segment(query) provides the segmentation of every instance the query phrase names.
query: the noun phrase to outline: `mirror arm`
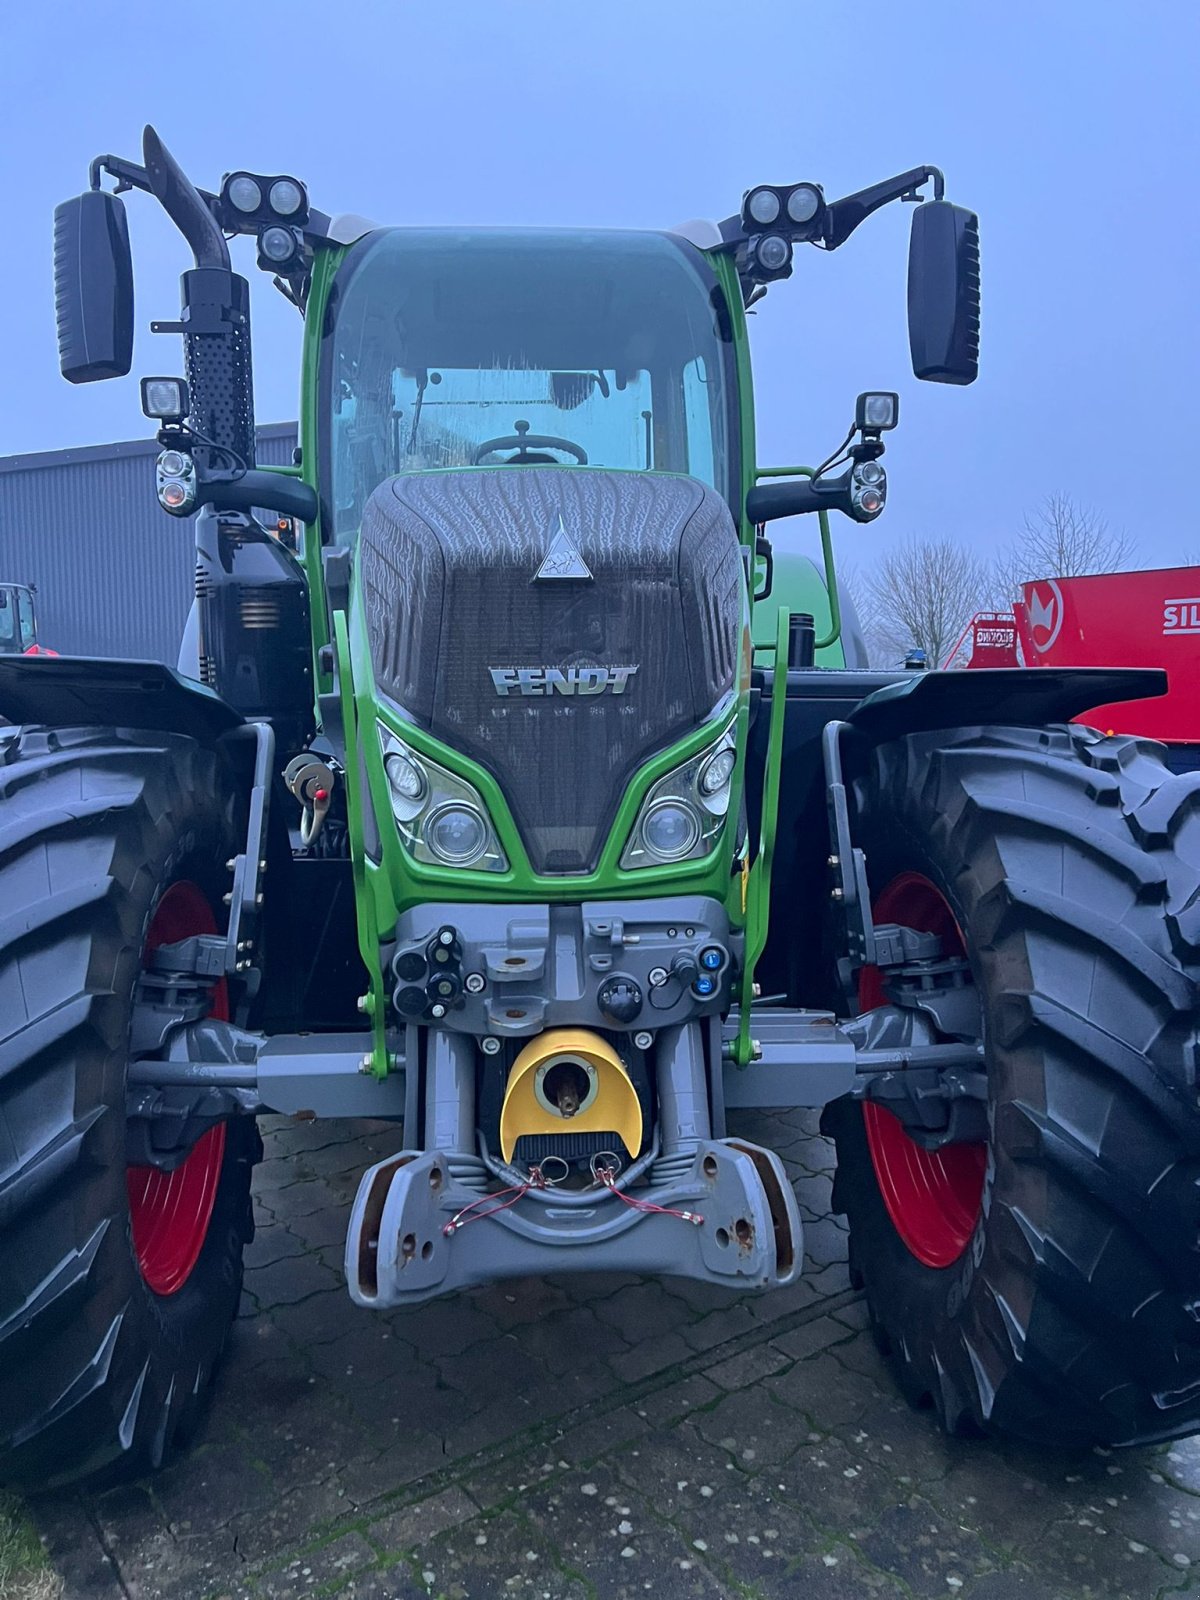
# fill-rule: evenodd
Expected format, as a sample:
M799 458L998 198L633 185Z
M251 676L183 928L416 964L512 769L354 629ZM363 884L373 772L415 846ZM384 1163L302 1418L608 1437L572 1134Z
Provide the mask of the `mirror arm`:
M152 191L192 248L197 268L214 267L229 271L231 263L228 246L220 227L204 199L188 178L152 127L146 126L143 137L145 171Z
M746 512L748 520L755 526L786 516L800 515L830 508L839 509L838 494L845 487L841 479L832 480L828 489L823 489L810 480L798 481L793 479L785 482L759 484L748 492L746 499Z
M932 180L934 185L934 198L941 200L944 194L944 176L937 167L921 166L828 204L823 241L826 250L837 249L870 214L884 205L898 199L916 201L920 198L916 192L921 185Z
M272 510L297 519L310 526L317 520L318 510L317 496L311 486L297 478L263 469L252 468L235 477L200 476L197 489L196 505L208 504L219 510L250 510L257 508Z

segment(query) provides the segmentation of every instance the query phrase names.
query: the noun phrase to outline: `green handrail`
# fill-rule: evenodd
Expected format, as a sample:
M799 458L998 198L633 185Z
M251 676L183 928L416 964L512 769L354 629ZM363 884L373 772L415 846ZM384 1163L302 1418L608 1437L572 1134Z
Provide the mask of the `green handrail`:
M733 1055L739 1066L747 1066L754 1057L750 1030L755 968L766 945L770 919L770 879L777 828L781 775L791 613L786 606L778 609L766 758L765 763L758 849L750 870L746 904L746 941L738 1033Z

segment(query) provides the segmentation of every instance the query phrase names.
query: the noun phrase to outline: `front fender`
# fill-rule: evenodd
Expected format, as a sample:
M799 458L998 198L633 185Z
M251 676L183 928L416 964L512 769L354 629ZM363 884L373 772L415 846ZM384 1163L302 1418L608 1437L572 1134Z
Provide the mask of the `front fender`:
M946 728L984 725L1037 726L1067 722L1092 708L1122 701L1157 697L1168 692L1167 672L1149 668L1048 668L1040 667L914 672L879 688L861 699L845 720L875 744L908 734Z
M69 726L101 726L178 733L209 743L245 720L209 688L157 662L40 655L0 658L0 718L22 725Z

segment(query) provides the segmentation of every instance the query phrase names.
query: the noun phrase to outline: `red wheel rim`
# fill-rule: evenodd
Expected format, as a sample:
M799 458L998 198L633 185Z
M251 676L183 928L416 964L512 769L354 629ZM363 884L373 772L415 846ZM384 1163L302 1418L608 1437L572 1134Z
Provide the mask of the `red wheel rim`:
M986 1143L950 1145L939 1151L927 1151L908 1136L900 1120L883 1106L867 1101L862 1104L866 1137L880 1192L892 1223L907 1249L926 1267L949 1267L966 1249L980 1214L986 1167ZM906 872L893 879L874 902L873 914L877 922L893 922L942 936L945 954L965 956L965 943L951 908L935 885L920 873ZM879 968L864 968L860 977L859 1000L863 1012L887 1003Z
M218 1123L198 1140L186 1160L170 1173L151 1167L128 1166L126 1174L134 1250L142 1277L152 1291L164 1297L176 1293L188 1279L202 1250L212 1215L224 1157L226 1126ZM145 951L195 935L218 932L209 901L194 882L182 880L170 886L157 905L146 937ZM210 1016L228 1021L228 997L224 979L214 986Z

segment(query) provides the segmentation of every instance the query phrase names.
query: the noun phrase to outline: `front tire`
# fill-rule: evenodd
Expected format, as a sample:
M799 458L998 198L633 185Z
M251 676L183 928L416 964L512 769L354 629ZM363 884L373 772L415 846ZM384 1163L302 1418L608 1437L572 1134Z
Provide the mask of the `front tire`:
M234 1118L171 1177L127 1165L125 1086L132 1010L144 953L156 944L215 929L221 898L220 868L236 841L234 781L219 757L186 738L91 729L27 729L0 749L0 1479L41 1489L100 1471L137 1473L160 1465L195 1422L240 1296L243 1246L252 1235L249 1176L261 1148L252 1118Z
M989 1100L987 1146L976 1155L978 1205L949 1235L924 1233L882 1177L880 1130L865 1123L862 1103L843 1099L828 1108L823 1124L838 1142L834 1203L850 1220L852 1270L865 1287L875 1333L911 1400L933 1405L949 1432L989 1429L1056 1446L1134 1444L1177 1437L1200 1429L1200 1109L1197 1098L1197 942L1200 937L1200 779L1171 775L1153 743L1070 730L977 729L915 735L878 748L856 786L857 828L876 897L905 877L930 883L962 937L981 1005Z

